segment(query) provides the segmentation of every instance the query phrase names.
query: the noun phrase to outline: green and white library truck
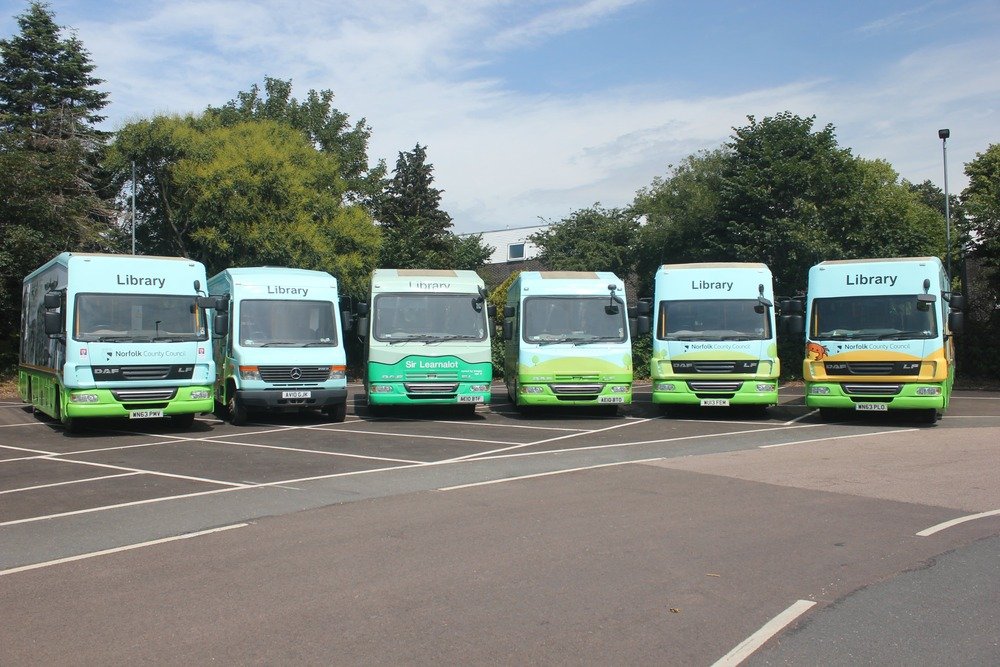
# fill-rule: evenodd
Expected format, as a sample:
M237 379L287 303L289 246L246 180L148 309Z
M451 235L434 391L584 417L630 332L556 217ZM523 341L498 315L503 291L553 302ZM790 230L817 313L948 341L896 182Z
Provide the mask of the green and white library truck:
M618 406L631 403L633 374L629 313L624 282L613 273L576 271L528 271L520 273L508 290L504 311L505 379L508 394L516 406L606 406L609 410L617 411ZM637 333L648 326L648 318L643 317L636 322Z
M135 419L170 417L180 425L190 425L196 414L212 412L215 365L209 347L212 330L204 308L215 304L205 295L206 273L203 264L189 259L124 255L70 253L66 251L24 278L18 387L21 398L39 411L61 421L69 432L90 417L119 417ZM225 316L220 316L215 324L225 327Z
M843 411L886 412L890 410L909 410L926 422L933 424L948 405L954 380L955 363L953 334L961 331L963 320L964 296L952 293L942 262L934 257L823 261L810 269L805 312L806 336L806 356L803 367L807 406L820 409L823 418L834 418Z
M214 358L219 369L215 395L222 412L234 426L246 423L250 410L285 412L320 409L333 421L342 422L347 414L346 359L341 330L350 317L341 314L337 280L327 272L291 268L269 267L229 268L213 276L208 283L211 295L227 297L230 327L214 344Z
M369 304L358 304L357 332L365 341L365 371L364 384L369 404L373 412L384 406L459 404L474 413L476 404L490 402L492 373L489 307L483 280L474 271L454 270L378 269L373 272Z
M707 406L768 406L777 404L780 369L777 347L772 274L766 265L759 263L695 263L660 266L655 275L654 298L654 331L651 363L652 399L654 404Z

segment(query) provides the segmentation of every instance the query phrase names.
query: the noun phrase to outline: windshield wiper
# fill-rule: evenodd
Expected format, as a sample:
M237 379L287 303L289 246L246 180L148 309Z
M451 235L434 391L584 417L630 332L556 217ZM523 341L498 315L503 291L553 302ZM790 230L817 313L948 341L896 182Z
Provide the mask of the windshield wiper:
M562 337L558 338L530 341L540 346L544 346L548 345L564 343L571 342L573 339L569 337Z
M412 334L408 335L404 335L397 337L386 338L390 345L406 342L434 342L437 338L437 337L424 334Z
M268 342L260 344L259 347L282 346L293 346L299 344L294 341L268 341Z
M880 340L914 338L930 338L934 336L930 331L924 330L919 331L900 331L883 334L877 337Z
M470 334L445 334L447 335L433 336L434 340L439 341L462 340L479 340L483 337L479 336Z
M335 343L332 341L313 341L302 344L302 347L329 346L335 346Z
M617 336L607 336L591 335L589 336L582 336L574 337L570 340L577 346L597 342L621 342L623 337Z

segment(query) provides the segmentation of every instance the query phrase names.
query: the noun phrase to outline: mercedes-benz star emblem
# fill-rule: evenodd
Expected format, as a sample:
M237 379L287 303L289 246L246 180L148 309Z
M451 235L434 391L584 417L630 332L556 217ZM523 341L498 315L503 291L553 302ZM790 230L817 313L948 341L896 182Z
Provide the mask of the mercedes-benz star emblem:
M299 380L302 375L301 369L295 367L291 369L290 374L291 379L295 380Z

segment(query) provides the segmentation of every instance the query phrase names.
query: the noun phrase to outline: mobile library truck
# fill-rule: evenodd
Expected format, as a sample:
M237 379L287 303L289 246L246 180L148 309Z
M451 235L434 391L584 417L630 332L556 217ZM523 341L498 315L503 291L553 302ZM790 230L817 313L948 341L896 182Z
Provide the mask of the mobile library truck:
M204 310L215 303L205 295L206 271L200 262L179 258L74 253L66 251L24 278L18 389L23 400L41 412L61 421L69 432L89 417L121 417L135 419L170 417L180 425L190 425L197 413L212 412L215 365L209 349L211 329ZM227 324L223 315L215 323L223 327Z
M631 404L633 373L629 316L624 282L611 272L554 271L525 271L509 287L504 313L505 381L510 399L519 407L555 405L606 406L609 411L617 411L619 405ZM648 318L644 317L634 327L639 334L643 326L648 329Z
M233 425L245 424L252 409L286 412L319 409L333 421L340 422L347 416L346 359L341 333L350 316L341 314L337 280L327 272L291 268L257 267L227 269L210 278L208 285L211 295L228 297L230 328L214 343L214 357L219 370L216 386L216 402Z
M777 404L780 368L777 348L772 274L766 265L759 263L699 263L660 266L655 275L654 312L654 331L651 364L652 398L654 404L716 406L768 406Z
M806 334L806 356L803 367L807 407L818 408L824 418L835 418L840 410L883 412L891 410L911 410L925 422L934 423L949 403L955 372L953 335L962 329L964 297L950 291L949 278L937 257L824 261L810 269L805 312Z
M473 413L476 405L490 402L492 371L489 315L492 309L485 301L486 293L483 280L473 271L453 270L378 269L373 272L369 304L358 304L357 332L364 338L366 359L364 383L370 408L375 411L384 406L464 404Z

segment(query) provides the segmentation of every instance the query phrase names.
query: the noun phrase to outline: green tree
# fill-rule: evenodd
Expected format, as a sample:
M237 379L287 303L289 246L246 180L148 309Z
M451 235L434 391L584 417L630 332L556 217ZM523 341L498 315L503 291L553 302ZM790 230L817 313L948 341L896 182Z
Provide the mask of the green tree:
M451 232L452 225L451 216L440 208L441 191L433 186L433 166L427 162L426 147L417 144L412 151L399 153L394 173L376 204L376 218L380 225L383 241L380 266L395 268L414 268L475 269L482 265L492 252L492 248L482 245L481 236L458 237Z
M73 35L65 36L46 5L34 1L16 18L20 33L0 41L0 279L0 367L8 367L16 357L22 278L33 269L63 250L109 250L116 246L116 235L110 202L101 197L94 167L107 136L95 126L104 119L99 113L107 105L107 94L95 88L103 82L93 75L94 67L81 42Z
M579 210L548 228L532 235L530 239L540 250L539 259L545 266L553 270L598 271L610 271L623 278L627 278L633 271L635 265L633 254L640 222L631 209L605 209L597 202L592 207Z
M159 117L129 124L120 131L109 153L108 164L123 191L127 188L133 162L137 165L137 244L144 253L188 256L205 263L211 273L230 266L270 264L325 270L338 277L346 293L363 294L378 251L378 232L360 205L343 203L344 185L334 156L318 151L297 128L270 120L246 121L223 127L212 118Z
M962 193L962 204L968 216L963 224L969 240L967 261L970 268L968 273L970 284L965 287L969 297L966 331L959 346L959 351L965 363L964 367L974 374L995 379L1000 376L1000 354L995 343L1000 335L1000 144L992 144L964 167L970 183Z
M265 77L263 95L258 85L252 85L249 91L240 91L235 99L218 108L209 106L205 114L226 126L250 120L273 120L289 125L304 132L309 139L320 151L333 155L336 159L341 177L346 185L344 198L371 206L374 199L384 188L387 169L384 161L380 160L374 168L370 168L367 153L371 130L364 118L350 125L349 115L333 107L334 93L330 90L309 90L305 100L299 101L291 96L292 81Z

